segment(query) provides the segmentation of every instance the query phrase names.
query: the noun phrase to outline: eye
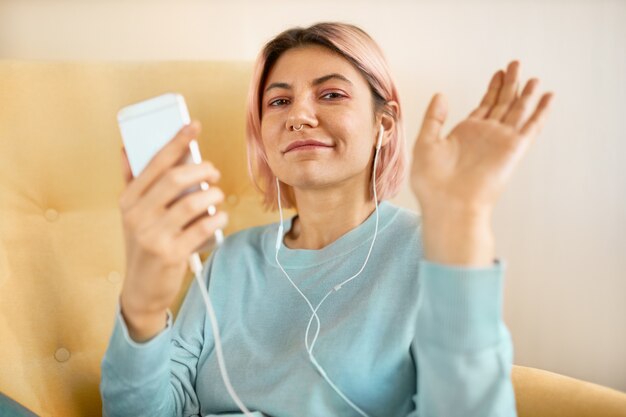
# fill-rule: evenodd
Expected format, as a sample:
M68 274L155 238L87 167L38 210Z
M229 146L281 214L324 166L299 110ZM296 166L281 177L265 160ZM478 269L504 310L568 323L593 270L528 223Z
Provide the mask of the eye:
M331 95L335 95L335 97L330 97L333 98L338 98L345 97L344 95L337 92L330 92L325 94L321 97L325 97Z
M287 99L278 99L271 101L269 103L268 102L269 106L279 106L275 104L275 103L283 101L287 101Z

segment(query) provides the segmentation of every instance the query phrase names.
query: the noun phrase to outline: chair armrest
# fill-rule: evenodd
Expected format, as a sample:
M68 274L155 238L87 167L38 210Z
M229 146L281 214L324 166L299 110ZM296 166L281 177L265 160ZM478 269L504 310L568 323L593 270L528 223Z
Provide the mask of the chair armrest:
M516 396L518 417L626 417L626 393L603 386L535 368L513 365L512 372L512 380Z

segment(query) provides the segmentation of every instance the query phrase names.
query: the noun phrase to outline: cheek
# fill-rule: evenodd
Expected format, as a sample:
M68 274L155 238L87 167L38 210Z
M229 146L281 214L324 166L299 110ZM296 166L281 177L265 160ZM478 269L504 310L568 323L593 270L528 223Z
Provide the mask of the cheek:
M276 139L281 132L281 130L285 129L285 117L276 112L269 111L263 118L261 122L261 130L263 133L267 133L266 139Z
M361 160L369 154L371 130L369 123L369 119L360 114L355 112L336 115L334 115L331 129L333 135L339 142L341 148L350 155L357 157Z
M264 120L261 126L261 140L266 154L268 159L268 163L273 167L276 163L279 157L278 144L279 133L274 123L268 122Z
M275 142L277 137L276 134L276 124L270 117L266 117L262 120L261 127L261 134L262 142L267 149Z
M371 112L369 112L359 104L353 103L353 105L344 107L330 108L324 113L324 119L332 130L343 136L350 138L356 137L361 139L362 142L364 132L365 132L370 128L371 122Z

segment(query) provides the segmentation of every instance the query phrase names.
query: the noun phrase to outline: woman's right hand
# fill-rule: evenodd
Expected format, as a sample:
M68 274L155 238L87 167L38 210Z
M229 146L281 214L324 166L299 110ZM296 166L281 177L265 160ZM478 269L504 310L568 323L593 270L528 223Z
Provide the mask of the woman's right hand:
M125 151L121 154L126 187L119 199L125 237L126 259L126 273L120 299L121 310L133 339L137 341L148 340L165 327L166 312L180 290L187 266L188 258L213 236L216 229L223 229L228 221L227 213L219 211L210 217L207 210L210 205L215 206L223 201L224 196L221 190L214 186L187 194L177 199L187 189L204 181L212 185L219 180L220 173L209 161L198 164L178 164L185 158L190 141L200 133L200 123L195 121L180 130L174 138L156 154L146 167L137 177L133 178Z

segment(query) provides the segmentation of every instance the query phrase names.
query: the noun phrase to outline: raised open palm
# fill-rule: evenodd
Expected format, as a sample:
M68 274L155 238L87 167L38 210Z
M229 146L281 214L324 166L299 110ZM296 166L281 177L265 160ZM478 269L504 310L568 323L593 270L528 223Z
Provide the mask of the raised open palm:
M441 137L441 129L447 116L447 106L443 94L435 94L429 105L414 147L411 171L411 187L424 211L458 210L481 211L491 211L515 167L535 138L540 132L547 116L554 93L544 93L533 111L529 106L539 81L536 77L529 80L520 95L518 78L519 61L512 61L505 72L499 70L493 75L487 91L478 107L464 120L454 127L447 137Z

